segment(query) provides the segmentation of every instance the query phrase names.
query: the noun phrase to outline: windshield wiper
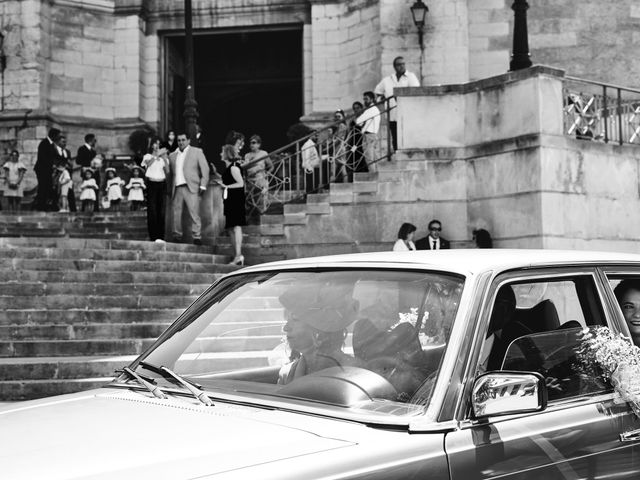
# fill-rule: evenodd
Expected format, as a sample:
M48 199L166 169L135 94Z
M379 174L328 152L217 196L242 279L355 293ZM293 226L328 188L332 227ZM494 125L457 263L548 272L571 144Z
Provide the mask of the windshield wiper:
M156 386L151 383L147 381L134 371L128 367L124 367L122 371L129 375L130 377L134 379L140 384L146 388L157 398L166 399L167 397L158 386Z
M208 406L212 406L215 405L200 386L188 380L183 378L168 368L163 366L158 367L142 360L139 365L161 375L166 378L178 383L184 387L200 402Z

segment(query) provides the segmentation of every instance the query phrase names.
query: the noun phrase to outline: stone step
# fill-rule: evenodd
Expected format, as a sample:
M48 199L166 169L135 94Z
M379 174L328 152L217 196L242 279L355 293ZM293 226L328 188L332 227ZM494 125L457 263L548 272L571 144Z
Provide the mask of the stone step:
M87 309L81 308L45 309L41 308L19 309L6 309L0 310L0 325L7 326L36 325L48 324L63 325L107 323L162 323L174 321L185 309L181 308L132 308Z
M0 357L34 357L57 356L87 356L94 355L98 356L111 355L139 355L154 342L155 338L128 338L122 339L63 340L15 341L0 341Z
M179 276L172 272L101 272L73 270L62 271L58 270L22 270L0 271L3 279L8 282L13 281L32 283L36 282L55 283L65 282L76 283L125 283L132 284L151 283L174 284L198 284L213 283L225 273L227 269L220 269L225 272L210 273L201 273L181 272Z
M157 338L169 326L171 322L163 323L112 323L90 324L60 325L22 325L0 326L0 338L9 338L13 341L60 340L88 340L104 338Z
M51 380L93 378L97 377L112 378L116 375L116 371L131 363L137 357L134 355L98 357L91 356L51 357L14 357L0 358L0 382L14 381L23 379L36 380Z
M176 284L148 283L144 284L128 283L75 283L65 282L51 283L39 282L35 283L19 282L5 282L0 285L0 296L28 296L59 295L106 296L106 297L140 295L150 296L181 295L199 295L209 287L211 283L195 284Z
M227 263L230 259L209 253L170 251L136 250L85 249L75 248L53 248L25 246L0 249L0 258L45 259L49 258L60 259L113 260L129 260L187 262L214 263Z
M34 237L14 238L3 238L0 234L0 249L12 246L26 246L50 248L104 249L121 250L135 250L168 251L200 253L213 253L213 247L208 245L197 246L191 244L173 243L169 242L163 243L159 243L142 240L128 240L65 238Z
M114 322L104 323L48 324L0 325L0 338L9 338L14 341L59 340L86 340L124 338L157 338L172 323L173 317L169 321L161 322L154 318L151 322L121 323ZM208 327L202 336L212 336L227 335L230 330L237 332L244 332L249 328L253 335L277 335L282 336L282 327L284 323L284 318L281 312L278 317L274 315L273 321L258 325L254 322L231 321L217 322Z
M123 308L144 308L149 309L172 308L187 308L199 295L164 295L160 296L134 295L112 297L108 296L86 295L55 295L27 296L0 295L0 309L59 309L68 308L77 309L81 308L94 309Z
M91 219L97 221L105 220L140 221L146 220L146 211L119 211L79 212L68 212L64 213L58 212L44 212L32 210L24 210L18 213L11 213L7 211L0 211L0 222L10 222L31 221L35 219L52 219L60 221L67 221L77 219Z
M78 392L100 387L105 385L113 380L113 376L109 377L53 380L48 379L44 380L28 380L0 381L0 398L4 401L21 401Z
M0 259L0 271L5 270L88 270L96 272L170 272L181 273L185 272L200 273L210 273L229 272L238 268L231 265L222 264L190 262L108 260L96 260L46 259L42 260L17 258L9 259Z
M0 237L16 238L33 237L41 237L45 236L55 238L73 238L92 239L115 240L146 240L147 233L137 232L82 232L48 229L30 229L18 227L9 229L0 227Z
M139 355L155 341L155 337L149 338L96 339L82 340L18 340L0 341L0 357L28 357L94 355L100 356L109 355ZM247 336L205 337L198 338L184 353L219 352L239 352L251 350L264 351L272 350L282 341L282 334L277 334L271 336L251 337Z
M183 312L185 308L139 308L84 309L80 308L52 309L32 308L34 309L10 309L0 310L0 325L7 326L36 325L66 325L112 323L162 323L173 322ZM283 325L283 311L280 306L271 308L260 306L255 307L249 306L242 308L235 308L227 311L223 319L216 323L236 323L240 325L244 322L251 322L255 325L254 319L258 314L263 322L273 322Z

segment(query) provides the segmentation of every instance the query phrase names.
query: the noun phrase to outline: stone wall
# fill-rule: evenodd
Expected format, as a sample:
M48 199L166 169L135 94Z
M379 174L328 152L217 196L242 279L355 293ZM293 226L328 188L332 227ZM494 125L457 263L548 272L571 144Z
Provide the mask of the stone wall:
M473 228L488 228L499 247L593 249L640 252L639 228L634 216L640 206L640 162L637 146L606 144L602 142L581 140L563 134L562 84L564 72L544 67L536 67L467 84L401 89L399 93L399 136L405 149L398 156L395 175L398 182L387 184L386 200L403 203L397 209L406 220L414 222L426 217L438 217L443 223L443 235L459 246L469 245ZM425 119L429 128L427 139L415 127L418 119ZM383 240L392 241L392 231Z
M311 4L312 93L313 97L312 110L318 113L332 112L339 108L349 109L354 101L362 99L362 93L373 88L379 79L380 65L380 12L377 0L350 0L348 1L328 1Z

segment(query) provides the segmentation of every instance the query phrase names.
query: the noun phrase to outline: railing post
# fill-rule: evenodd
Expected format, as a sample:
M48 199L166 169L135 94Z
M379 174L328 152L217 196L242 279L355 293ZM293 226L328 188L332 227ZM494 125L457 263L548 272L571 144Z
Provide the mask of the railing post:
M622 120L621 111L622 113L621 98L621 89L617 87L617 114L618 124L619 144L622 145L623 143Z
M609 139L608 132L608 120L609 116L608 111L607 92L607 88L604 84L603 87L603 98L604 126L604 143L608 143Z
M391 143L392 143L391 133L390 118L390 98L386 99L385 100L386 115L387 131L387 161L391 161L392 147Z

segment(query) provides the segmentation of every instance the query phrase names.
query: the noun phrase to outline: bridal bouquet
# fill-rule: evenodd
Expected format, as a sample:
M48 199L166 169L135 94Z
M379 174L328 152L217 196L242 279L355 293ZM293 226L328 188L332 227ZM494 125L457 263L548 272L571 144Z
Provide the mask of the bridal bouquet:
M620 334L616 335L608 327L597 327L593 329L587 328L583 330L582 345L579 355L584 365L589 366L594 374L598 370L601 377L609 381L618 395L620 402L628 402L636 415L640 418L640 348L632 344L629 339Z

